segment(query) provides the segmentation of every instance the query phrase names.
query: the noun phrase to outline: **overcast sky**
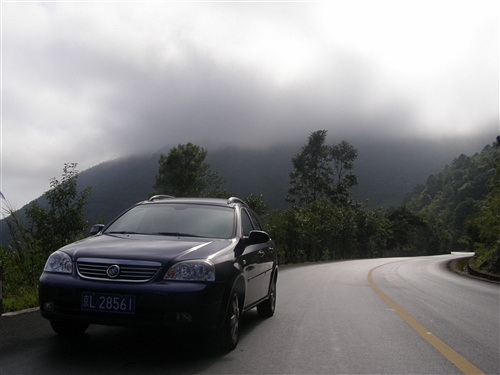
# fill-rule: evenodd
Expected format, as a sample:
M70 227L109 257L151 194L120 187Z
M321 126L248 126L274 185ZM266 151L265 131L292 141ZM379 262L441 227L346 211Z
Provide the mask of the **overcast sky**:
M334 143L357 136L391 139L474 137L491 133L492 142L499 131L499 1L401 1L264 2L40 2L2 2L1 191L14 208L19 208L48 190L50 177L60 178L64 162L77 162L81 171L102 162L126 155L157 151L167 145L192 142L210 150L221 144L256 145L268 148L271 144L306 138L313 131L326 128Z

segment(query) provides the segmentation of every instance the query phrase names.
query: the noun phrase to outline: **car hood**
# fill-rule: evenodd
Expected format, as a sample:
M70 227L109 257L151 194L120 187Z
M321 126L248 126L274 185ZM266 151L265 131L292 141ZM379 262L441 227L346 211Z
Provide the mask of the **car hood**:
M83 258L121 259L132 260L155 261L165 264L174 259L179 260L213 258L229 248L234 248L235 239L216 239L181 237L173 237L142 235L97 235L69 245L61 249L75 260Z

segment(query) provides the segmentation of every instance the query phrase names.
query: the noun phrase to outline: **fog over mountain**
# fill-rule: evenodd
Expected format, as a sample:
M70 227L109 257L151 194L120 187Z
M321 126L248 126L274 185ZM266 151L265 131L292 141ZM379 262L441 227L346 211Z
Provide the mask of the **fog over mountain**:
M191 142L206 148L214 158L217 151L233 147L239 150L257 150L264 154L284 145L303 145L311 131L326 129L333 144L345 139L360 150L359 168L374 157L364 145L388 143L408 145L436 142L436 150L450 145L450 154L473 151L450 144L493 138L499 133L499 19L497 2L485 0L415 2L408 0L393 2L378 1L270 2L137 2L83 0L55 2L2 2L2 87L0 191L15 208L21 207L47 190L50 178L59 176L64 162L77 162L81 171L103 162L137 154L150 154L168 145Z
M349 141L359 152L354 171L358 176L360 184L350 190L351 196L360 203L366 202L371 209L380 206L384 209L401 204L402 199L418 184L423 184L429 174L440 172L444 167L461 154L471 155L480 151L487 144L491 144L496 138L477 140L461 143L454 141L416 142L374 142L367 140ZM289 204L285 200L289 182L289 174L292 169L291 159L308 141L304 139L291 144L283 144L261 150L247 149L230 145L208 150L207 160L211 166L211 170L217 172L226 183L222 186L240 198L246 198L253 194L262 195L270 210L288 208ZM96 220L100 214L107 221L137 201L146 199L153 188L155 177L158 172L158 161L160 153L168 154L170 146L156 152L123 158L103 163L82 172L79 177L79 187L91 186L92 191L87 208L87 213L90 220ZM329 143L340 143L340 139Z

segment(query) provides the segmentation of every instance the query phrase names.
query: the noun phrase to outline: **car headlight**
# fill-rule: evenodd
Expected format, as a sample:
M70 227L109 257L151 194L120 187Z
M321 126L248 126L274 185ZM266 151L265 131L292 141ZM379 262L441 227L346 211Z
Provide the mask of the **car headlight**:
M215 269L214 264L207 260L190 260L188 261L184 261L174 264L167 272L163 280L199 281L215 281Z
M72 273L73 269L73 264L70 256L65 253L61 251L57 251L52 253L47 260L46 265L45 263L44 271L51 272Z

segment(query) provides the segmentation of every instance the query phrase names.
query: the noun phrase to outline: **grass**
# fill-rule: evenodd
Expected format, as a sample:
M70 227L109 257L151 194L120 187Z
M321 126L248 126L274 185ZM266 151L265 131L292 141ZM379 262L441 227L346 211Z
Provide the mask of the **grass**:
M488 273L496 275L500 275L500 268L498 265L498 252L495 255L496 249L489 249L484 251L470 259L470 265L475 269Z
M36 286L20 288L16 294L12 296L6 296L2 299L3 309L3 313L12 312L34 307L38 307L38 291Z
M472 258L461 258L457 260L456 265L457 270L461 272L467 273L467 267L468 261Z

